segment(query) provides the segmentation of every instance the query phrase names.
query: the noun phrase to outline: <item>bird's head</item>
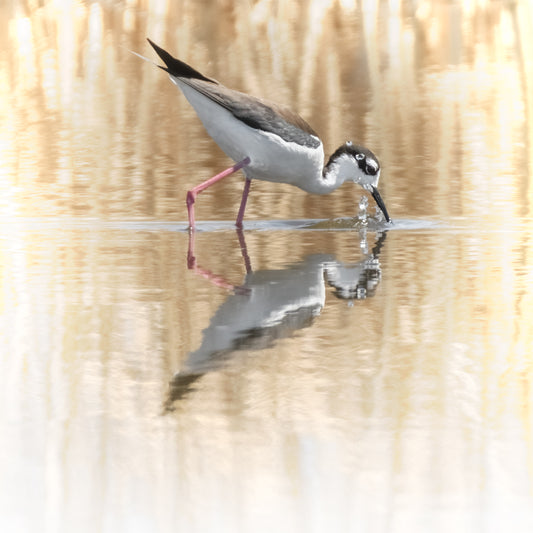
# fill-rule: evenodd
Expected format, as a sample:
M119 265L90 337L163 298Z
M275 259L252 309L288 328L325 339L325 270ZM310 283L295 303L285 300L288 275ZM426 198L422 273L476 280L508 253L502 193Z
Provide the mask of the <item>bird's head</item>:
M345 181L352 181L359 184L363 187L369 186L377 186L380 175L380 165L376 156L367 148L348 142L338 148L335 153L331 156L330 161L334 161L342 167L342 174L349 174Z
M342 181L352 181L360 185L366 190L370 192L387 221L390 222L391 220L377 187L380 175L380 165L376 156L367 148L348 142L338 148L330 157L327 167L333 166L337 167L337 171Z

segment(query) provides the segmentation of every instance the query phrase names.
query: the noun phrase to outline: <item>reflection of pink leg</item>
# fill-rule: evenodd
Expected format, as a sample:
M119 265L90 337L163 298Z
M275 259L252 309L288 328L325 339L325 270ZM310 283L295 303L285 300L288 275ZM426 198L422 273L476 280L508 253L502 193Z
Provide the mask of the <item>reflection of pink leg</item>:
M241 293L249 293L249 288L234 285L222 277L198 265L195 256L195 232L191 231L189 234L189 241L187 257L187 265L188 269L193 271L208 280L215 285L219 287ZM241 228L236 230L247 274L252 273L251 263L248 254L243 232Z
M245 185L243 192L240 206L236 222L236 226L239 228L242 228L242 223L248 196L251 184L251 179L246 178Z
M195 255L195 232L191 231L189 234L189 241L187 259L187 266L189 270L191 270L212 282L215 285L228 290L234 290L235 286L220 276L213 273L209 270L200 267L197 263Z
M250 163L249 157L246 158L204 182L187 192L186 202L187 204L189 223L189 229L194 230L195 226L194 205L197 195L202 192L210 186L222 179L236 172Z
M242 255L244 260L246 271L247 274L252 272L251 262L248 254L247 247L244 235L242 228L238 227L236 231L238 237Z
M187 265L188 269L192 270L196 267L195 246L195 235L194 231L189 233L189 238L187 258Z

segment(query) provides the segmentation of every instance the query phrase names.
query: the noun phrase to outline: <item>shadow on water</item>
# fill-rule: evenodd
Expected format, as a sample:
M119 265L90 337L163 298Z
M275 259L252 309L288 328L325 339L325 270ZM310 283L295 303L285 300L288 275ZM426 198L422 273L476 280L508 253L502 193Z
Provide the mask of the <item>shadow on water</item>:
M332 288L335 296L347 301L362 300L374 296L381 279L381 269L379 257L386 239L387 232L377 233L373 247L369 249L366 229L359 230L360 247L365 255L363 259L355 263L345 263L337 260L334 254L312 254L282 269L253 271L247 249L244 234L241 230L237 230L242 254L246 269L246 275L242 285L234 286L215 273L201 267L197 262L194 251L194 233L189 239L188 268L220 287L233 291L212 317L209 325L203 332L202 342L199 348L188 355L183 368L171 379L169 394L165 407L167 411L172 410L174 403L192 391L194 383L207 373L219 369L238 351L262 350L272 346L279 339L290 337L297 331L310 326L324 308L326 295L326 285Z

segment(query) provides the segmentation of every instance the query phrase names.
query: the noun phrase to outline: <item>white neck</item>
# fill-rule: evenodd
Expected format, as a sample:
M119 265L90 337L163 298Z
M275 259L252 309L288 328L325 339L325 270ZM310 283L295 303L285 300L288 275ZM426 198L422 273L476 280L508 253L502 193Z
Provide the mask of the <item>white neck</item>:
M306 183L306 191L316 194L326 194L336 189L346 182L352 182L360 184L362 187L367 188L371 185L376 185L379 178L379 172L377 176L369 176L363 173L353 158L345 154L341 155L328 161L322 172L322 176L316 180L311 180Z

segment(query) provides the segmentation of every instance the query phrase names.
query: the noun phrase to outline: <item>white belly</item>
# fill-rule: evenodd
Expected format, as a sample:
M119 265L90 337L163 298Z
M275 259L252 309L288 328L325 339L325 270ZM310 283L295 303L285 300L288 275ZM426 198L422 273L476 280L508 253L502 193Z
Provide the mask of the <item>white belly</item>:
M240 161L247 157L251 158L251 163L243 169L247 177L266 181L287 183L297 186L306 190L306 183L317 179L322 173L324 156L322 143L316 148L306 147L293 142L286 142L279 136L250 127L237 119L227 110L187 85L177 80L171 78L173 82L177 84L195 110L207 131L213 139L228 156L236 162Z

